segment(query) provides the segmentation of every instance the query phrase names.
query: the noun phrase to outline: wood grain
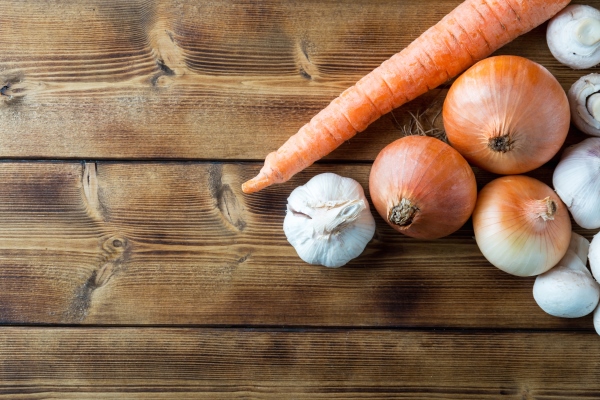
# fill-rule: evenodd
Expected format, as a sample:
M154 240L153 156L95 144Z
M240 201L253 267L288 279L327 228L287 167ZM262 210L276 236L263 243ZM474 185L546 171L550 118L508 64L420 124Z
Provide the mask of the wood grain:
M376 235L361 256L339 270L307 265L299 259L282 232L286 200L291 190L320 172L334 172L358 180L366 189L371 162L384 146L404 134L412 113L423 112L433 127L440 127L439 110L450 82L384 117L316 165L283 184L249 196L241 194L240 184L257 173L262 160L345 88L405 46L463 0L304 0L129 0L5 0L0 2L0 337L0 399L322 399L513 399L518 400L599 399L597 338L590 317L570 320L550 317L538 308L532 297L533 278L516 278L489 265L476 247L470 222L453 235L436 241L419 241L393 232L377 215ZM574 71L558 63L547 50L544 25L496 52L525 56L549 68L565 89L590 70ZM530 175L549 183L558 157ZM496 176L476 169L480 188ZM581 133L572 128L566 146L584 139ZM589 239L597 232L574 228ZM600 9L600 0L585 2Z
M600 395L600 385L597 379L600 355L595 334L543 333L429 332L417 331L360 330L298 331L288 330L89 328L3 328L0 333L0 398L12 399L137 398L179 399L198 398L237 398L278 399L282 398L387 399L534 399L547 400L560 398L593 399Z
M208 2L143 0L120 2L106 0L32 1L7 0L0 3L0 14L7 23L0 24L0 119L4 128L0 132L0 158L18 158L261 160L348 86L402 48L454 7L462 0L348 1L212 1ZM399 128L409 120L409 114L427 109L441 93L438 89L385 116L327 158L342 160L372 160L382 148L401 134ZM553 72L566 89L587 71L573 71L555 61L546 47L544 25L501 49L498 54L518 54L543 64ZM586 2L600 8L600 0Z
M251 196L242 195L239 184L257 171L259 164L185 163L150 163L0 162L0 293L0 322L11 323L142 325L173 324L179 325L330 326L377 326L564 329L592 330L591 318L568 320L549 317L538 308L531 295L533 278L517 278L497 270L486 261L477 248L470 223L451 236L437 241L421 241L396 233L377 216L377 234L360 257L338 270L304 264L287 242L282 229L288 192L319 172L331 171L358 180L366 189L370 165L324 164L310 168L286 184ZM533 175L548 182L552 169L541 169ZM491 179L492 175L477 171L480 186ZM595 232L577 229L589 238Z

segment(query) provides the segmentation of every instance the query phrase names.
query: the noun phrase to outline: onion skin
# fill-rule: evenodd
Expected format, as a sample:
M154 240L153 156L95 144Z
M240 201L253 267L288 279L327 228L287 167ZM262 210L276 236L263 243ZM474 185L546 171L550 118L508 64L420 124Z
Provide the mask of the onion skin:
M498 174L520 174L537 168L551 159L560 149L568 133L570 124L570 109L566 93L554 76L544 67L523 57L513 56L497 56L482 60L469 69L454 82L449 91L443 106L443 122L449 142L456 149L473 165Z
M407 136L392 142L379 153L370 171L369 188L372 201L380 216L394 229L409 236L422 239L437 239L448 235L459 229L469 218L474 208L477 197L477 188L474 173L464 158L454 149L440 140L424 136Z
M486 185L480 192L472 218L476 241L482 253L491 264L508 273L519 276L533 276L546 272L558 263L565 254L569 246L571 237L571 220L566 206L549 186L533 178L525 176L505 176L496 179Z

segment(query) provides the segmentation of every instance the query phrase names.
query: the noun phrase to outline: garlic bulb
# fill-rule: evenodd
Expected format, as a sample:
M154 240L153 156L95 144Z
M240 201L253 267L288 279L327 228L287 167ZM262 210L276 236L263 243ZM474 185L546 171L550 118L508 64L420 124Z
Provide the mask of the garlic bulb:
M600 287L577 254L569 249L564 257L560 260L558 264L547 272L536 277L533 289L533 295L536 302L545 312L556 317L575 318L587 315L594 311L600 299Z
M342 177L333 173L324 173L314 177L304 185L296 188L288 197L287 212L283 226L286 237L301 259L310 264L316 264L328 267L339 267L360 255L375 233L375 221L369 209L369 205L361 185L353 179Z
M600 228L600 138L588 138L580 143L569 147L565 151L553 174L553 185L557 193L571 213L576 223L583 228L590 229Z
M549 21L546 35L548 47L556 59L562 63L574 69L583 69L593 67L600 62L600 11L590 6L577 4L568 6L556 15Z
M567 94L569 102L571 114L571 120L578 129L587 134L593 136L600 136L600 74L592 73L580 78L571 86Z

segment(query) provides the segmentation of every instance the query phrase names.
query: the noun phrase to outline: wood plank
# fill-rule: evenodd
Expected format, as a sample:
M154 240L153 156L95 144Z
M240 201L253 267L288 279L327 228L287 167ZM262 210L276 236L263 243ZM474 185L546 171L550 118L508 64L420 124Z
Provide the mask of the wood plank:
M533 278L517 278L504 273L487 263L476 246L470 222L450 237L435 241L415 240L393 231L377 216L376 235L360 258L337 270L303 263L286 240L282 227L287 196L292 189L318 173L329 171L354 178L366 188L370 165L324 164L311 167L288 183L251 196L241 194L240 184L261 167L255 163L146 163L4 162L0 164L0 277L0 319L1 323L88 324L137 324L297 326L385 326L565 329L593 330L590 317L568 321L548 316L538 308L532 297ZM550 181L551 168L537 170L533 176ZM480 185L490 180L493 175L477 171ZM577 230L590 238L595 231Z
M597 334L586 334L526 332L516 333L395 331L387 330L292 331L288 330L89 328L16 328L0 327L0 398L12 399L85 398L233 398L279 398L464 399L595 399L600 395Z
M8 23L0 24L0 87L0 119L4 127L0 132L0 158L183 159L258 160L277 147L349 85L402 48L462 1L456 0L354 1L278 1L219 0L210 2L151 0L120 2L96 0L28 2L9 0L0 3L0 13ZM437 90L387 115L331 155L329 159L372 160L383 146L400 136L399 127L409 121L409 113L427 109L441 93ZM573 71L554 60L546 46L543 26L503 48L497 53L522 55L547 66L566 88L588 71ZM587 4L600 8L600 0L589 0Z

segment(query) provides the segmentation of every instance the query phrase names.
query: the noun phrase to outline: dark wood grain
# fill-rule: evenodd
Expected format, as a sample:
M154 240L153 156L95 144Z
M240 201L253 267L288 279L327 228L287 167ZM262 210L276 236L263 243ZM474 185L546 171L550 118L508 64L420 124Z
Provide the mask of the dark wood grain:
M0 3L0 14L5 22L0 25L0 82L3 87L0 98L0 158L171 159L258 160L277 147L348 86L402 48L462 1L458 0L354 1L183 1L31 1L10 0ZM424 111L441 93L436 90L385 116L327 158L347 160L372 160L383 147L400 135L399 127L409 121L409 112ZM498 53L522 55L547 66L566 88L588 71L573 71L555 61L546 47L544 25L501 49ZM591 6L600 6L600 1L588 1Z
M532 298L533 278L516 278L489 265L477 248L470 223L451 236L435 241L416 240L395 232L378 217L376 235L362 255L338 270L305 264L287 242L282 227L288 193L317 173L329 171L356 179L366 188L370 165L324 164L310 168L286 184L248 197L241 193L239 184L257 171L259 164L185 163L134 163L0 162L0 293L0 320L5 323L161 324L331 326L372 326L570 329L592 330L591 318L568 320L550 317L539 309ZM532 175L548 182L552 169L541 169ZM477 171L480 186L494 177ZM576 229L590 238L595 232Z
M161 0L7 0L0 2L0 322L0 399L359 399L380 399L543 400L600 398L598 340L589 317L570 320L551 317L538 308L532 297L533 278L515 278L489 265L476 247L470 222L451 236L435 241L413 240L390 229L378 216L375 236L361 256L338 270L308 265L300 260L281 230L290 191L321 171L355 178L366 188L371 162L385 145L404 134L413 114L422 113L430 127L442 127L439 111L450 82L383 117L325 159L287 182L249 196L241 193L240 184L257 173L263 159L348 86L403 48L462 0L229 1ZM549 68L565 89L591 70L573 71L554 60L545 43L544 25L496 52L525 56ZM559 155L543 167L528 174L549 184ZM479 188L496 176L475 170ZM573 128L564 146L581 141L585 136ZM597 231L574 229L590 239ZM585 2L600 9L600 0Z
M389 399L515 399L596 399L600 394L597 336L593 334L545 333L426 332L422 331L356 330L302 331L279 330L114 328L101 329L3 328L0 333L0 398L13 399L68 398L167 398L171 399L206 398L237 398L278 399L282 398Z

